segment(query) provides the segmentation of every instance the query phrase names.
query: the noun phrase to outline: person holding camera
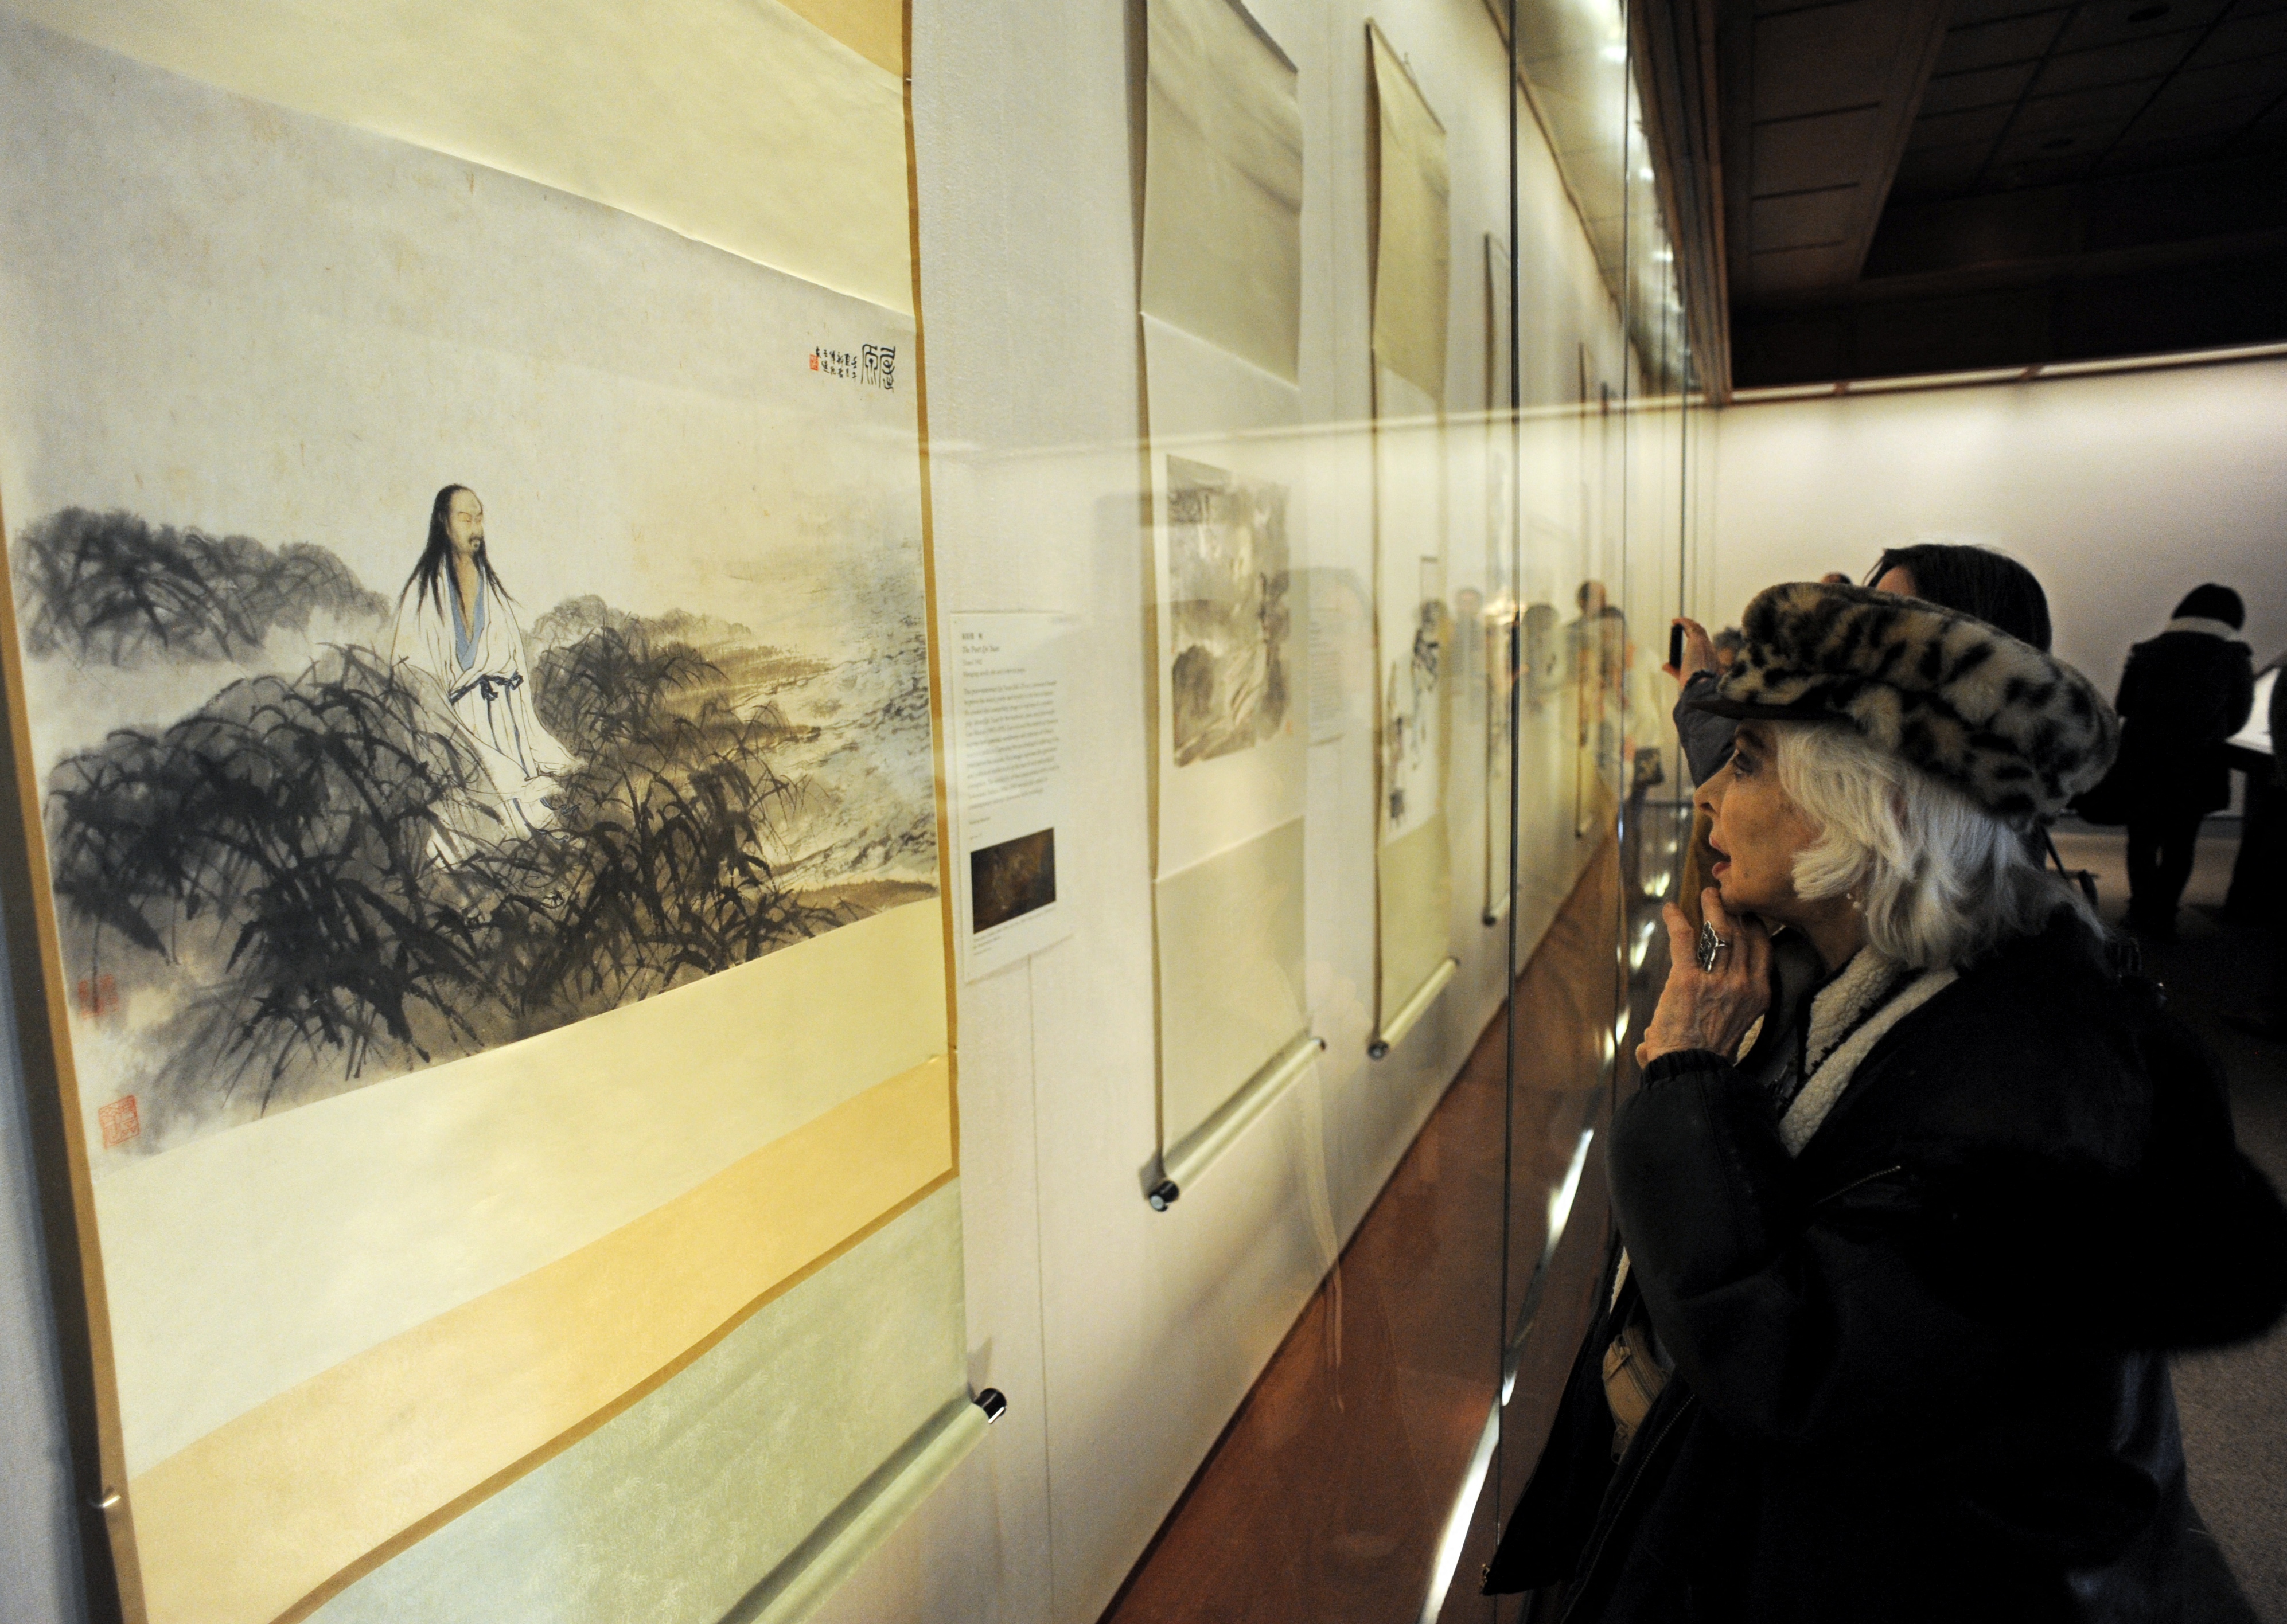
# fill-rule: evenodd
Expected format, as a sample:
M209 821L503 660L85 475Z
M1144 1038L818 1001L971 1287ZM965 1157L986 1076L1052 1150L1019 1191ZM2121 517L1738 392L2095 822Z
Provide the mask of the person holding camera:
M2085 903L2030 855L2025 833L2102 774L2118 742L2114 713L2081 674L1979 619L1867 588L1800 582L1761 593L1744 615L1745 650L1700 706L1737 723L1732 756L1697 792L1715 857L1697 930L1670 903L1671 972L1638 1053L1644 1084L1614 1111L1606 1155L1618 1243L1549 1439L1485 1577L1488 1591L1554 1590L1564 1624L1666 1624L1669 1620L2128 1620L2175 1616L2194 1527L2164 1352L2259 1335L2287 1307L2287 1209L2236 1146L2216 1063L2143 985L2115 976Z

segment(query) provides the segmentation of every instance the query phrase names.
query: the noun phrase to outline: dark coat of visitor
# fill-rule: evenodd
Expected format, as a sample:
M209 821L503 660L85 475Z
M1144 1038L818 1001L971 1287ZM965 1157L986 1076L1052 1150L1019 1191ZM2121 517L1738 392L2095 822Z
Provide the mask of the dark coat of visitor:
M2202 630L2170 629L2131 649L2115 704L2124 725L2121 754L2115 773L2123 780L2131 812L2192 814L2220 811L2230 802L2229 769L2223 743L2248 720L2252 702L2253 674L2251 652L2246 643Z
M1540 1462L1487 1577L1495 1591L1567 1584L1564 1624L1661 1624L1721 1619L1764 1624L2147 1620L2173 1616L2191 1511L2164 1352L2255 1335L2287 1304L2287 1210L2234 1146L2220 1070L2147 985L2114 980L2085 925L2061 912L2044 935L2014 941L1975 965L1881 1038L1798 1158L1787 1156L1752 1052L1736 1068L1705 1049L1663 1054L1615 1116L1609 1154L1613 1206L1634 1265L1618 1301L1587 1340ZM1641 1289L1676 1369L1618 1463L1600 1361ZM1757 1045L1795 1042L1791 1021L1772 1021Z

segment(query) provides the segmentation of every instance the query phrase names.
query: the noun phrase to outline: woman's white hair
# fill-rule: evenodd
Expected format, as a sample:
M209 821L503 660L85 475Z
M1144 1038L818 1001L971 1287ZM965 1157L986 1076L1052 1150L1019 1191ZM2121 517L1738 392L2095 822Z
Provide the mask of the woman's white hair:
M1821 832L1794 860L1795 892L1806 900L1852 895L1864 913L1868 943L1895 961L1920 969L1962 966L2013 938L2038 934L2060 909L2074 910L2093 931L2095 918L2072 885L2045 869L2029 850L2025 837L1962 792L1870 743L1847 724L1799 723L1774 726L1776 764L1781 788Z

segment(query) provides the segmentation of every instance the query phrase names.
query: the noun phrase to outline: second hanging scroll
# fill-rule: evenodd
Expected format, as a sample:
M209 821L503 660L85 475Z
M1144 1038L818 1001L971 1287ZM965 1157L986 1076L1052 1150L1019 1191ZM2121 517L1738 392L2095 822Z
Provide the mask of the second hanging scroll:
M1315 1054L1303 987L1303 810L1307 745L1294 587L1304 562L1293 433L1302 414L1296 380L1301 288L1302 126L1294 65L1233 0L1153 0L1149 15L1148 125L1141 312L1148 402L1151 606L1154 881L1161 1163L1175 1176Z
M1446 460L1444 409L1450 270L1448 181L1444 131L1389 39L1370 22L1367 35L1376 113L1373 124L1374 508L1379 721L1377 839L1377 985L1375 1053L1386 1052L1421 1018L1458 968L1451 950L1452 864L1444 783L1450 750L1452 627L1445 604Z

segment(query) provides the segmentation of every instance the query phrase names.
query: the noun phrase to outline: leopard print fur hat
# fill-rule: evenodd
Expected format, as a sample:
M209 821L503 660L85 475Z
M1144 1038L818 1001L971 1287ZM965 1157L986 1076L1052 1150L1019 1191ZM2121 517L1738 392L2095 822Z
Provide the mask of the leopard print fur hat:
M1743 720L1848 721L1870 742L1956 787L2014 827L2027 830L2060 814L2072 796L2101 779L2117 751L2120 724L2101 694L2079 671L1981 620L1932 603L1853 586L1796 583L1769 587L1751 601L1742 619L1745 644L1734 666L1697 707Z

